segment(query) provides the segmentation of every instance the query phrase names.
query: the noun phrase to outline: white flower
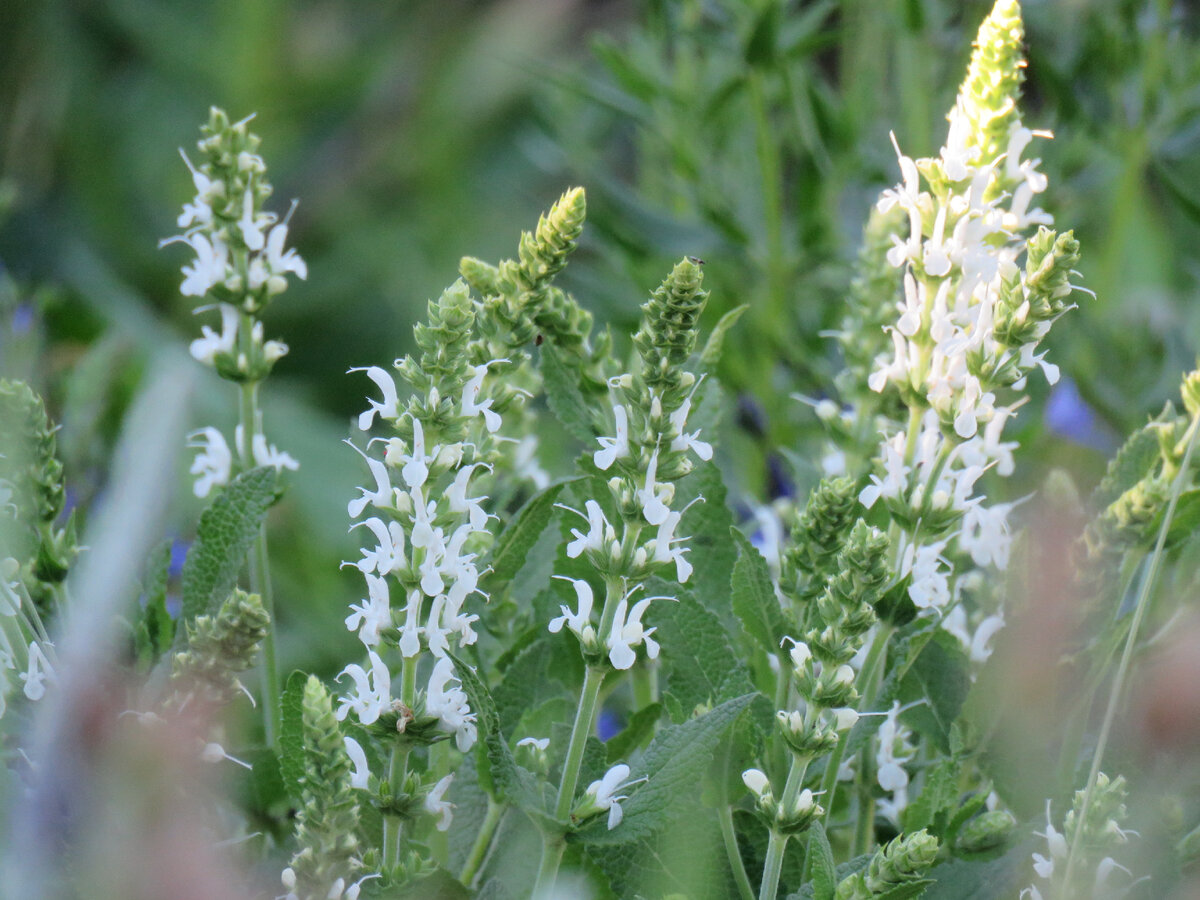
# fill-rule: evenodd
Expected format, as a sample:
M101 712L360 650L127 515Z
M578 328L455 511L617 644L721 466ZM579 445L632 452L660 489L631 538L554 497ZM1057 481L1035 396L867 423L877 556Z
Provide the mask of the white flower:
M490 365L509 361L506 359L497 359L472 368L472 376L464 386L460 404L460 414L466 417L483 416L488 433L493 433L499 429L502 423L501 416L491 409L494 401L490 398L481 403L477 401L482 387L482 383Z
M909 474L912 470L904 461L904 450L906 442L906 433L900 432L882 445L884 473L882 478L874 474L869 475L871 483L859 493L859 502L869 510L879 498L895 498L901 496L907 487Z
M351 605L353 613L345 619L347 629L353 631L358 630L360 639L368 647L377 645L381 638L381 631L392 626L392 621L389 600L389 591L386 579L372 574L367 574L368 598L361 606Z
M369 786L369 768L365 753L359 743L351 737L344 737L343 740L345 749L353 765L355 770L351 778L352 787L363 790L367 790Z
M567 544L566 552L569 558L577 558L586 550L602 551L610 543L616 540L613 528L606 518L598 502L590 499L585 502L586 515L568 507L562 507L587 520L589 529L586 535L575 529L570 530L575 539Z
M652 627L647 629L642 626L641 618L652 601L658 599L671 599L664 597L646 597L636 603L626 617L627 599L623 598L618 604L607 643L610 661L615 668L623 670L631 667L637 659L633 648L645 643L648 658L653 659L657 658L659 646L650 636L656 629Z
M448 657L440 657L436 663L430 678L426 698L426 712L439 718L442 727L455 734L457 748L464 753L472 747L477 739L476 717L469 707L467 696L461 689L461 683L456 687L449 683L458 681L454 674L453 664Z
M747 788L760 799L771 793L771 788L769 780L765 773L755 767L742 772L742 779Z
M426 455L423 424L419 418L411 417L413 432L412 446L410 452L404 452L401 441L394 439L388 443L387 464L400 468L402 478L409 489L416 489L423 486L428 477L430 464L436 459L438 448Z
M39 643L31 641L28 648L28 669L17 677L24 683L24 694L30 701L38 701L44 696L46 682L55 683L56 677L50 662Z
M240 314L237 308L229 304L221 303L218 306L222 322L221 334L217 334L207 325L202 326L202 337L192 341L189 348L190 355L202 364L213 366L217 355L233 355L237 340ZM207 306L197 311L198 312L212 308Z
M644 487L637 490L636 495L642 506L643 516L649 524L657 526L662 524L670 514L669 504L674 494L674 487L670 483L659 485L656 481L656 474L658 453L657 448L652 455L647 469Z
M243 197L243 214L237 223L244 242L249 250L256 251L263 249L265 242L263 231L264 227L273 223L274 219L273 215L265 213L253 214L254 198L252 189L247 187Z
M420 634L423 630L419 625L420 612L423 601L423 593L419 590L411 590L408 597L405 622L399 643L399 648L403 656L407 659L411 659L421 653Z
M299 469L299 463L287 453L279 450L273 445L269 445L264 434L260 432L253 435L251 441L251 456L256 466L267 467L273 467L278 471L284 469L295 470ZM235 429L235 442L238 447L243 446L244 438L242 426L238 425Z
M285 222L274 226L267 237L265 250L251 260L248 270L249 287L255 291L265 283L269 294L277 294L286 289L286 281L283 276L288 272L292 272L303 280L307 278L307 266L294 249L288 249L285 253L283 246L287 238L288 226Z
M188 472L198 477L193 487L194 494L199 498L206 498L214 486L224 486L229 483L232 467L232 454L221 432L212 427L207 427L189 435L189 447L200 450ZM199 436L203 439L201 443L194 442Z
M907 805L907 791L909 776L902 764L914 755L915 750L908 741L909 731L897 718L905 708L896 700L886 715L877 735L876 771L877 782L882 789L892 794L891 799L880 801L879 808L881 813L899 824L899 817Z
M459 514L468 513L470 526L475 532L484 530L489 516L482 507L482 501L488 499L486 496L471 498L466 497L469 479L477 468L484 467L490 471L491 467L481 463L475 463L460 469L451 485L447 490L445 495L450 512Z
M359 430L367 431L371 428L376 414L387 420L396 420L399 416L398 408L399 402L396 385L392 377L383 369L376 366L364 368L353 368L347 371L352 372L364 371L370 380L378 386L383 395L383 403L368 398L370 409L360 414L358 421Z
M684 554L690 552L689 548L672 546L682 542L687 538L675 538L674 533L682 518L682 511L671 511L658 526L657 534L654 540L654 561L658 563L674 562L676 566L676 577L681 584L686 583L693 570L691 563L685 558Z
M910 574L912 578L908 593L915 606L921 609L941 609L949 603L951 596L948 578L951 573L949 562L940 554L947 544L945 540L924 546L909 545L902 554L901 573Z
M252 769L252 764L231 756L225 750L221 744L215 742L211 742L204 745L199 756L203 762L215 763L227 760L236 764L248 770Z
M691 449L700 460L707 461L712 459L713 449L710 443L699 440L700 430L690 433L685 432L687 418L690 412L692 397L699 386L699 380L693 391L673 413L669 416L668 420L673 430L678 431L678 436L672 441L670 449L674 451L684 451Z
M623 405L617 404L613 406L616 434L613 438L603 436L596 438L603 449L594 452L593 460L596 466L603 471L608 469L618 459L627 458L630 454L628 419L628 411Z
M598 811L608 810L608 829L611 830L619 824L623 816L619 803L628 797L616 793L621 790L642 782L645 778L630 782L626 781L630 774L629 766L622 763L614 766L608 770L602 778L591 783L586 790L585 797L590 801L590 805Z
M548 748L550 741L549 737L545 738L526 737L517 742L517 747L528 746L539 752L545 752Z
M222 240L214 236L210 238L204 234L197 232L186 236L169 239L161 244L181 241L188 244L196 254L196 258L190 265L186 265L180 270L186 276L179 290L185 296L203 297L215 286L223 283L231 273L228 249Z
M590 628L590 617L594 602L593 590L587 582L581 579L576 579L557 575L553 577L572 583L576 593L578 606L578 612L572 613L567 606L560 606L562 615L551 620L548 629L551 633L558 633L562 628L564 624L574 633L582 639L585 628Z
M430 789L423 802L424 809L437 818L436 829L443 832L448 830L452 821L452 811L455 805L442 799L454 777L453 772L442 778Z
M979 567L993 566L1002 571L1007 568L1012 542L1007 519L1008 514L1015 504L1009 503L984 507L981 501L968 505L963 518L962 529L958 537L959 548L970 554L973 561Z
M406 567L407 563L405 555L405 536L403 528L399 522L393 521L385 525L379 517L371 517L351 525L351 530L364 525L375 537L378 545L373 549L363 548L361 560L353 564L365 575L375 572L382 576Z
M382 461L369 457L348 441L345 441L363 456L375 481L375 492L359 487L360 497L349 502L347 506L348 515L353 519L362 514L368 504L378 509L387 509L394 508L394 490L390 482L386 465Z
M367 649L371 668L370 675L358 664L349 665L338 675L336 680L340 681L343 675L349 675L354 683L355 693L343 699L335 713L336 718L340 721L344 720L349 710L354 710L361 724L368 725L373 724L391 703L390 687L391 675L385 664L374 650Z

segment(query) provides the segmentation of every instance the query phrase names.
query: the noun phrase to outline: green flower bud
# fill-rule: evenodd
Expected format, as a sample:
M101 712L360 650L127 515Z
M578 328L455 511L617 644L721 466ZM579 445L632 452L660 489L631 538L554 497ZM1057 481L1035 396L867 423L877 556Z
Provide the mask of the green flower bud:
M333 713L329 693L316 676L309 676L305 686L302 703L302 731L304 746L304 773L301 783L300 807L296 817L296 837L300 849L292 859L290 867L295 875L295 892L301 900L325 900L335 882L342 878L344 884L359 866L359 805L351 780L352 764L347 754L338 723Z
M797 517L792 527L792 549L788 551L784 560L784 583L789 586L793 585L799 600L813 599L821 594L830 575L835 569L836 559L858 508L857 489L853 478L824 478L812 491L804 509Z
M269 626L269 617L259 596L235 589L223 603L215 616L200 615L187 625L188 650L174 655L171 680L174 693L169 705L179 708L198 699L205 704L224 705L241 689L238 674L251 667Z
M1020 123L1016 104L1020 97L1025 64L1022 54L1024 32L1019 3L1015 0L997 0L990 14L980 26L966 77L959 90L957 108L970 124L967 140L968 146L980 148L980 164L987 166L1007 150L1009 136L1013 127Z
M913 834L900 836L876 851L865 872L859 872L845 879L839 884L835 895L837 900L868 900L873 897L884 895L902 885L921 880L924 874L933 864L937 857L939 846L937 838L923 830Z
M959 849L968 852L978 852L992 849L1005 845L1017 824L1014 816L1006 810L1000 809L984 813L972 819L964 825L956 840Z
M668 415L680 406L690 385L683 384L684 366L694 350L697 338L699 319L708 298L708 292L702 289L702 265L686 257L675 265L671 273L642 308L642 322L633 339L642 361L642 378L646 385L660 396L664 411Z

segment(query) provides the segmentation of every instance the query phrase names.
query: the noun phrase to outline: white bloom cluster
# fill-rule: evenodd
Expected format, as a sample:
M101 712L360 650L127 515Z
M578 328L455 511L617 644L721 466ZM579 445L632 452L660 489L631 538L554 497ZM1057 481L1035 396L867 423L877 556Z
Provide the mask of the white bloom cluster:
M447 656L453 641L459 648L476 642L475 616L464 607L471 594L481 594L474 547L492 517L482 507L485 496L472 496L471 479L490 468L482 462L471 462L477 447L463 439L445 444L429 443L422 418L402 408L395 381L383 367L360 368L380 390L382 400L372 399L357 423L365 432L379 417L409 438L393 437L384 441L383 460L362 453L374 484L359 489L360 496L347 505L353 528L364 527L373 538L354 565L366 578L367 597L352 607L345 626L357 633L367 650L370 672L355 663L343 670L355 687L337 710L341 719L352 709L363 724L371 724L392 706L391 673L380 654L387 642L394 641L406 665L414 666L423 649L437 658L425 692L425 712L436 717L464 751L476 741L475 719ZM486 435L495 432L503 424L490 399L480 399L490 363L471 367L469 378L454 402L454 413L465 425L479 421ZM391 585L396 584L407 604L395 612L391 604ZM437 409L442 399L432 387L425 408ZM396 615L404 615L396 636Z
M916 750L910 741L911 731L899 721L899 716L907 707L902 707L899 701L895 701L885 716L877 737L876 767L877 781L881 789L891 794L890 798L878 801L877 808L880 814L892 821L898 828L901 824L901 817L908 804L909 775L903 765L915 756Z
M1033 832L1046 841L1046 853L1033 852L1032 856L1033 868L1037 878L1045 883L1040 886L1034 883L1020 891L1020 900L1044 900L1044 896L1052 898L1057 895L1051 887L1056 884L1061 885L1069 853L1067 836L1055 828L1052 820L1051 803L1046 801L1046 824L1044 832ZM1106 855L1095 863L1087 896L1100 900L1125 896L1129 894L1130 885L1116 886L1109 883L1115 871L1121 871L1132 878L1132 873L1128 868L1120 864L1111 856ZM1121 829L1115 820L1109 819L1107 833L1113 843L1124 843L1132 832ZM1047 889L1047 894L1043 895L1042 890Z

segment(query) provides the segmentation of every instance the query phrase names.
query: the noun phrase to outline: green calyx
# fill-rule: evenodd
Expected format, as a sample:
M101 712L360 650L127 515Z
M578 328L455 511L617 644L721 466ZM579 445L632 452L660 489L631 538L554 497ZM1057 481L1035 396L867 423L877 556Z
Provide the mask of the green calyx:
M703 274L700 262L686 257L675 265L672 272L644 305L641 326L632 340L642 360L641 378L647 386L659 396L665 409L672 411L682 403L690 387L683 378L684 368L696 345L700 316L708 298L708 292L702 289Z
M1067 301L1073 289L1069 282L1070 275L1080 258L1079 244L1072 232L1059 233L1042 226L1028 243L1024 279L1015 274L1004 282L995 309L995 338L1001 343L1011 347L1018 347L1039 340L1054 319L1067 309Z
M876 851L865 872L859 872L845 879L838 885L835 896L837 900L864 900L885 895L903 885L921 881L925 873L933 864L937 857L939 846L938 839L924 830L915 833L898 837Z
M424 395L434 386L443 394L450 395L461 388L470 376L468 348L476 318L475 304L466 283L460 279L444 291L437 300L427 304L428 320L414 326L414 339L420 351L419 361L408 355L398 363L396 368L401 377L418 393Z
M844 538L855 517L858 492L854 480L846 477L823 479L810 494L804 509L797 516L792 525L792 545L783 562L783 584L794 592L801 601L814 599L822 593L829 576L835 571L836 558L842 547Z
M0 507L5 512L0 519L0 546L4 547L3 555L16 560L19 565L18 575L41 613L45 613L78 552L73 515L60 528L56 523L64 509L66 497L63 468L56 455L56 427L51 423L41 398L27 383L0 379L0 483Z
M296 881L295 892L301 900L325 900L337 879L347 880L359 868L360 843L357 835L360 815L358 801L351 783L351 762L346 752L338 723L333 713L330 695L317 677L309 675L305 685L302 704L302 729L304 749L304 773L301 783L301 803L297 815L296 837L300 849L290 862Z
M238 674L253 666L259 646L269 629L269 617L258 595L234 589L214 616L198 616L187 626L188 649L173 657L171 681L174 691L172 704L181 707L199 700L204 704L221 705L228 703L240 688Z

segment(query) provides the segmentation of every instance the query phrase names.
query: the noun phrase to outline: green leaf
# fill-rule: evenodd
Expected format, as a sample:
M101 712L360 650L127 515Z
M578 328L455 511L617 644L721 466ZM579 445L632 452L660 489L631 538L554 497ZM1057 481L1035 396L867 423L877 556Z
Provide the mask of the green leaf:
M822 823L817 819L809 829L808 853L811 867L811 880L814 900L834 900L837 883L835 862L829 841Z
M677 603L658 601L652 608L651 622L658 628L656 636L662 646L663 686L664 702L669 696L677 706L668 708L674 721L679 722L691 717L697 707L707 707L753 690L751 680L729 642L727 629L717 616L700 605L690 593L674 586L652 582L646 586L649 593L675 592ZM734 672L742 676L725 683Z
M954 860L934 868L928 874L935 882L924 895L925 900L961 900L968 897L974 900L1009 900L1030 882L1029 862L1032 852L1037 848L1033 842L1027 841L1011 849L1003 856L993 860L981 861Z
M753 639L772 657L781 653L780 643L787 630L782 610L775 592L766 560L736 527L730 530L739 554L733 569L731 582L733 610L739 618L746 633Z
M941 629L937 623L921 619L897 629L890 639L888 651L889 656L887 674L882 684L872 712L889 710L894 700L898 698L903 681L923 649ZM847 742L846 755L853 754L879 729L883 722L883 716L863 716L855 725Z
M188 554L182 572L182 621L186 622L216 609L226 598L236 583L247 554L257 535L268 510L279 497L277 472L271 467L260 467L241 474L230 483L201 515L196 540Z
M471 900L472 892L445 869L438 868L429 874L405 883L387 896L398 900Z
M608 740L605 745L607 764L613 765L625 759L648 743L655 733L655 729L664 712L662 704L652 703L633 714L621 732Z
M566 482L552 485L530 498L515 515L499 536L493 549L490 564L492 571L487 579L500 583L506 583L512 580L523 565L529 552L547 527L554 513L554 505Z
M491 693L472 668L457 657L449 655L455 666L457 675L476 715L479 731L483 739L491 771L491 779L500 797L519 807L537 821L542 822L550 820L547 810L547 799L542 790L544 785L535 775L517 764L500 728L500 722Z
M744 304L730 310L723 315L714 327L707 339L700 356L701 367L712 370L719 363L726 335L749 308L749 304Z
M971 686L968 660L957 639L942 629L938 629L916 657L900 685L900 699L904 702L925 698L929 702L913 708L909 721L913 726L935 741L944 754L950 752L949 737L951 728L961 711Z
M747 694L722 704L705 715L682 724L662 729L633 771L632 778L646 777L646 782L632 789L628 800L622 802L623 818L616 828L609 830L604 816L569 836L568 840L594 844L619 844L645 839L675 824L679 806L695 793L709 766L715 749L727 730L750 703L755 695Z
M303 698L307 674L297 669L288 676L281 698L281 716L279 768L284 787L294 803L299 804L304 773Z
M715 614L730 634L739 626L730 601L731 576L737 555L735 545L729 540L729 532L734 523L732 514L726 505L726 489L719 470L712 462L702 464L692 473L678 483L674 507L681 508L697 497L704 497L703 502L696 503L684 516L677 534L690 536L686 545L691 549L687 557L695 568L687 585L699 603Z
M924 895L929 886L934 883L932 879L919 879L898 885L883 893L874 895L873 900L907 900Z
M166 602L172 541L168 538L149 553L143 586L144 602L133 632L137 671L143 674L147 673L170 647L174 639L176 622L167 610Z
M550 342L543 342L539 361L549 407L561 423L572 436L587 444L593 443L596 435L592 422L591 407L586 403L579 384L580 374L565 362L555 347Z
M1164 548L1169 549L1195 535L1200 526L1200 490L1194 490L1181 493L1175 508L1173 517L1170 523L1165 541ZM1153 530L1155 534L1162 525L1159 521Z
M942 758L934 765L926 770L924 784L918 796L905 810L903 815L904 831L910 833L932 826L938 818L945 819L947 813L958 806L959 761L951 758ZM934 834L940 834L941 828L933 828Z

